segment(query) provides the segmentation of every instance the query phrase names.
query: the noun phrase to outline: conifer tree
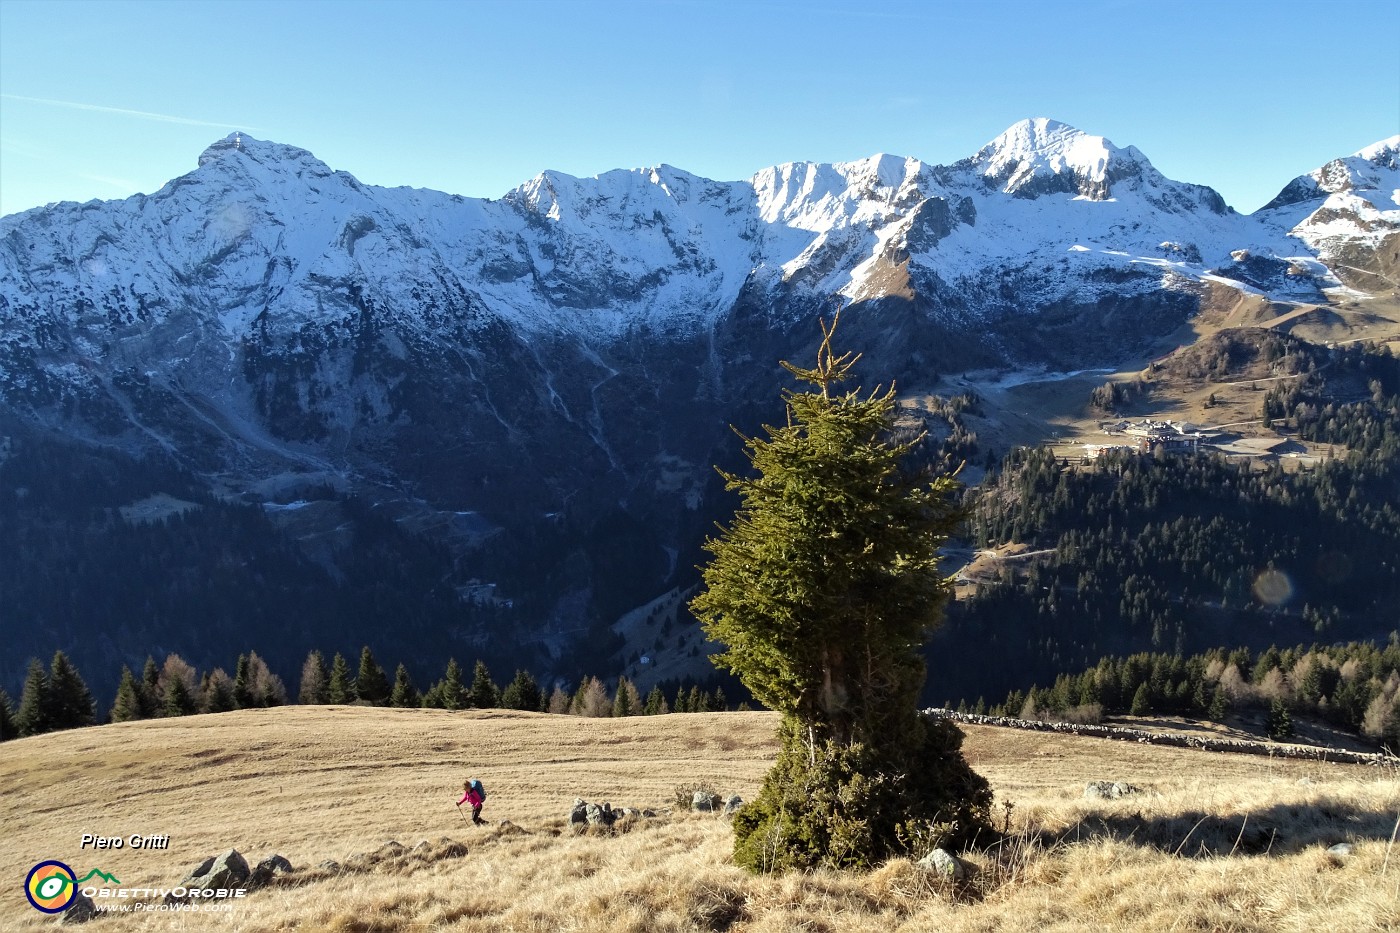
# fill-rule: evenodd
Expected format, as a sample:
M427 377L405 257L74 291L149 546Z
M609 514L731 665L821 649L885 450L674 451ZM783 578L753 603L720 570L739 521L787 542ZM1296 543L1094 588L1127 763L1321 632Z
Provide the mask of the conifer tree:
M50 728L55 729L77 728L95 724L96 720L94 698L79 673L60 649L55 654L51 662L49 676Z
M359 699L375 705L383 705L389 699L390 687L383 669L375 660L368 645L362 647L358 675L355 682L355 691Z
M641 701L635 686L626 677L620 677L613 704L612 716L618 718L637 715L641 714Z
M1151 694L1148 682L1142 682L1134 693L1129 711L1130 715L1137 716L1147 715L1151 710Z
M1294 733L1294 729L1290 713L1282 700L1276 698L1271 704L1266 720L1266 727L1268 735L1271 739L1280 740L1292 737Z
M207 675L201 689L198 705L199 711L207 713L217 713L231 711L237 708L234 696L233 681L222 668L216 668Z
M487 709L496 708L500 703L500 691L493 681L488 668L484 662L478 659L475 663L472 683L469 692L469 702L472 707L480 709Z
M707 708L701 691L697 683L691 687L686 699L686 712L697 713L706 712Z
M130 668L123 664L120 683L116 693L114 704L109 716L111 722L116 723L132 721L143 718L140 688Z
M327 691L328 703L338 705L353 703L357 698L354 684L349 675L348 664L343 655L337 652L333 659Z
M670 712L664 695L659 685L654 685L647 697L643 711L643 715L661 715Z
M241 709L250 708L256 705L252 692L250 662L248 655L240 654L237 660L234 683L234 695L237 706Z
M604 718L611 715L613 705L609 698L605 685L596 677L585 677L581 683L575 698L572 712L576 715L593 718Z
M450 710L459 710L467 708L469 703L468 692L462 682L462 670L455 658L450 658L443 679L435 686L443 708Z
M569 696L557 683L551 693L546 712L557 715L564 715L570 713L571 707L571 700Z
M396 670L394 683L389 701L390 706L398 708L415 708L421 706L422 698L412 682L405 665L401 662Z
M1207 714L1208 719L1214 722L1223 722L1228 710L1228 700L1223 689L1217 684L1212 694Z
M0 743L18 737L18 727L15 721L15 713L8 694L0 688Z
M836 394L857 359L831 349L835 322L824 329L815 369L782 365L812 390L786 392L784 425L764 428L769 437L746 439L747 453L757 476L720 473L742 502L733 522L705 546L714 557L703 572L704 588L689 606L711 638L727 647L714 662L736 674L756 699L782 714L779 758L756 799L735 814L735 862L754 871L872 866L892 855L909 853L909 839L935 833L942 845L964 846L990 828L990 788L967 764L960 751L962 733L949 721L922 718L916 706L926 673L919 649L941 618L950 587L939 570L939 549L961 522L953 479L907 472L906 464L916 442L892 442L895 408L894 390Z
M196 712L196 703L189 686L183 677L176 677L171 679L166 683L164 710L166 716L173 717L190 715Z
M308 655L303 665L298 694L298 702L305 705L324 705L329 703L329 672L323 654L318 650L313 649Z
M255 652L250 652L248 658L248 691L253 705L259 707L269 707L283 705L287 702L286 688L280 677L273 673L263 659Z
M501 703L502 708L533 711L540 711L542 702L541 690L537 682L527 671L517 670L513 679L502 692Z
M51 721L51 702L49 698L49 684L48 675L42 663L37 659L31 659L21 695L20 705L16 715L16 724L19 736L29 736L47 733L53 728Z
M153 658L149 654L144 665L139 691L141 718L152 718L158 716L161 712L159 700L159 682L160 670Z

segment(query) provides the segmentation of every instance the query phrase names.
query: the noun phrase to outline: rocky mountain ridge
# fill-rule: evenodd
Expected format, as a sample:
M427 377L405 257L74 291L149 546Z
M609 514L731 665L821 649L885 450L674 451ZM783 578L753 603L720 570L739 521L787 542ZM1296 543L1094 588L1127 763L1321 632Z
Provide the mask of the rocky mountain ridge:
M126 201L57 204L0 219L0 436L54 438L134 458L165 457L223 496L268 504L272 520L292 529L289 505L331 490L382 505L408 527L455 528L456 584L503 579L481 547L521 557L507 599L537 583L537 601L512 624L556 653L574 636L687 581L721 501L710 465L738 457L728 424L751 430L777 410L778 358L805 359L815 340L814 316L846 307L845 340L865 353L871 376L927 386L939 375L982 366L1077 368L1131 359L1191 318L1213 290L1253 291L1278 300L1326 301L1330 294L1394 293L1400 248L1400 136L1293 180L1265 210L1244 217L1210 189L1165 179L1142 153L1047 119L1019 122L972 156L947 167L886 154L841 164L785 163L738 182L714 182L665 165L582 179L547 171L495 201L364 184L295 147L234 134L209 146L193 172ZM545 582L522 569L542 535L559 551ZM326 528L295 528L298 540L332 533L340 518L330 514Z

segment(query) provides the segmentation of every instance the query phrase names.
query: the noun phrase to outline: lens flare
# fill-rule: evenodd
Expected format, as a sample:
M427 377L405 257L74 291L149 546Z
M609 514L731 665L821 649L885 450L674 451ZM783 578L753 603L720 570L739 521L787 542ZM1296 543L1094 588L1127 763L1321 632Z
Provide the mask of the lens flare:
M1256 577L1252 589L1255 596L1261 603L1270 606L1281 606L1288 602L1293 596L1294 588L1291 580L1285 572L1272 568L1263 571Z

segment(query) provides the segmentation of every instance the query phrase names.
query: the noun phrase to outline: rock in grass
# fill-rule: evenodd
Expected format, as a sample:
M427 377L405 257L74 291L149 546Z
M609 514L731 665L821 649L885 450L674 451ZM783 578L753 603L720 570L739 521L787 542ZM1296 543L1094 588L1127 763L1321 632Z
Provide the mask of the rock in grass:
M719 796L706 790L697 790L693 793L692 800L692 810L702 812L713 812L721 807L721 800Z
M568 817L568 821L570 829L575 832L581 832L587 827L588 821L588 810L589 804L581 798L576 799Z
M723 815L727 816L731 816L743 805L743 799L737 795L732 795L725 803L723 809Z
M293 872L292 864L284 857L278 853L262 860L253 868L247 883L249 889L261 887L269 883L275 875Z
M80 892L76 892L73 901L63 913L61 923L67 924L82 923L92 919L97 915L96 906L90 898Z
M1141 793L1141 788L1125 782L1093 781L1087 784L1083 795L1085 799L1116 799Z
M236 849L231 849L221 855L202 863L176 886L187 891L227 889L239 888L250 878L250 870L246 860ZM188 899L175 897L173 893L166 896L166 903L173 903Z
M605 803L601 805L595 804L587 804L585 810L585 817L588 825L603 828L611 827L616 821L617 813L611 809L610 804Z
M965 879L967 872L965 863L944 849L936 848L915 864L928 871L932 872L940 877L953 881L961 881Z
M1344 860L1352 855L1354 851L1354 845L1351 843L1338 843L1327 848L1327 855L1332 859L1339 862Z

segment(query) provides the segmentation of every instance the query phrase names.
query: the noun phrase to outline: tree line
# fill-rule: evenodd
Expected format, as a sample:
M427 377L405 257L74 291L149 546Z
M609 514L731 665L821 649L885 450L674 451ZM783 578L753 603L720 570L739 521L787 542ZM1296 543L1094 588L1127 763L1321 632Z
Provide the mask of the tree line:
M732 708L721 685L711 689L684 683L656 684L643 699L633 681L621 676L612 690L600 678L585 676L572 693L558 683L548 693L527 670L517 670L511 682L498 686L484 661L476 660L470 684L465 681L460 663L450 658L442 677L420 693L403 663L398 664L392 682L368 646L364 646L355 671L338 651L329 663L318 649L310 652L303 665L295 702L304 705L354 705L455 710L500 708L590 717L618 717L696 712L724 712ZM222 667L201 673L177 654L170 654L161 665L149 656L139 676L124 664L113 704L105 716L99 716L96 700L77 669L62 651L57 651L48 667L31 659L17 711L6 693L0 689L0 741L96 724L280 706L292 702L284 682L255 651L238 656L232 677Z
M1047 721L1098 723L1104 715L1176 715L1223 722L1229 713L1250 709L1265 710L1270 734L1279 739L1291 734L1293 717L1302 713L1367 737L1388 748L1400 751L1400 633L1392 633L1385 646L1367 642L1287 648L1272 646L1258 652L1219 648L1187 657L1164 653L1139 653L1124 657L1106 657L1078 674L1060 674L1050 685L1010 691L1002 702L989 706L980 698L973 704L959 703L960 711Z

